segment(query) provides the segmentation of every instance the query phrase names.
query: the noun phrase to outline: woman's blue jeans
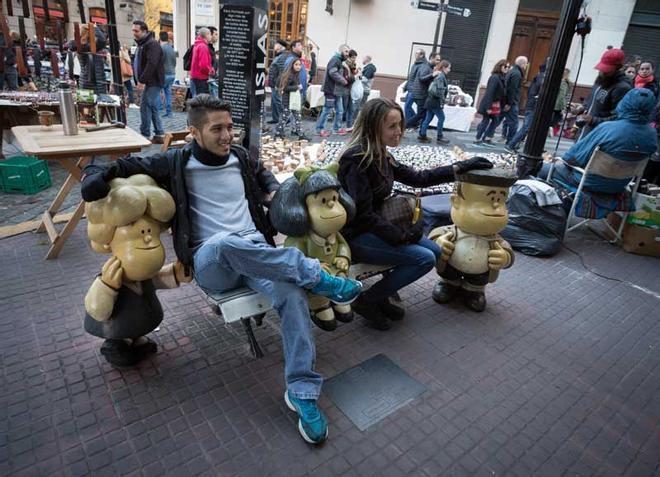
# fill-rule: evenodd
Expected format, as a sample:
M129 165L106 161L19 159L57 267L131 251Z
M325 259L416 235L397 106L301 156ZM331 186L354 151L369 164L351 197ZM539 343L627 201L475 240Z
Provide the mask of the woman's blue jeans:
M276 248L257 238L252 239L235 235L217 234L209 239L199 248L194 257L195 279L200 287L210 292L223 292L244 286L271 297L273 306L280 316L284 356L284 367L287 388L295 397L303 399L318 399L323 379L314 369L315 361L315 348L306 289L318 283L321 268L318 260L305 257L300 250L291 247Z
M358 236L349 242L353 262L380 265L394 265L394 268L368 290L362 294L364 300L369 303L375 303L388 298L404 287L412 283L433 269L441 255L441 248L436 243L425 237L415 244L392 246L377 236L371 233L367 233Z
M427 110L426 115L423 121L419 132L419 136L426 137L428 128L433 119L434 115L438 117L437 128L437 139L441 139L443 136L443 127L445 119L444 111L442 107L438 107L436 108Z

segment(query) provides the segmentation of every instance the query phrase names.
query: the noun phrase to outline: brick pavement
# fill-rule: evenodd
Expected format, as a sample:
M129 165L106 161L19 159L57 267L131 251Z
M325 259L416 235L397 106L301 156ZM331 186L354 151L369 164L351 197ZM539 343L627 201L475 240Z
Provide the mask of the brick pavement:
M355 476L520 475L658 475L660 471L660 326L658 315L660 288L658 259L630 255L581 232L567 242L593 271L621 281L602 278L586 271L577 256L566 250L547 260L519 255L515 265L488 289L489 307L483 314L472 314L459 305L439 306L429 299L435 276L429 275L401 292L409 315L389 332L372 331L359 319L329 334L315 329L319 370L328 377L382 352L429 389L426 393L362 433L324 396L320 401L330 420L330 439L322 448L309 448L296 433L294 416L283 403L283 364L277 317L270 313L263 327L255 331L267 355L261 360L251 359L240 327L222 325L194 285L159 293L166 315L159 331L152 334L159 345L159 353L133 370L113 370L99 355L100 340L83 333L83 296L105 257L90 251L83 226L78 228L57 260L45 262L43 239L31 233L0 240L0 364L0 475L27 476L132 475Z

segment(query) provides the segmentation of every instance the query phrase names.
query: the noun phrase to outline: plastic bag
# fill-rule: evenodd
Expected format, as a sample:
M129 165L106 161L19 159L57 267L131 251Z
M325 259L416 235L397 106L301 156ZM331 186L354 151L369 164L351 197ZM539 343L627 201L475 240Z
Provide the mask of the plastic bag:
M289 109L292 111L301 111L302 102L301 98L301 94L300 91L295 91L290 93L289 102Z
M562 205L539 206L534 193L527 185L515 184L511 187L507 204L509 215L508 225L500 234L514 249L527 255L540 256L552 256L560 250L564 231L566 224L566 214Z
M358 101L362 100L364 92L364 87L361 81L357 80L353 82L353 83L350 90L351 99L354 101Z

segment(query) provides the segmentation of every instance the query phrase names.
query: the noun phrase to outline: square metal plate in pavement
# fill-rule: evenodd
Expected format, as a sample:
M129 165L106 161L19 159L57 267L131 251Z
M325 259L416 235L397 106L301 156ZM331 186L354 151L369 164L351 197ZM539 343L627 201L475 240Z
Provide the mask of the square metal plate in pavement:
M324 391L343 413L362 431L404 406L426 390L425 386L413 378L383 354L379 354L331 378L324 383Z

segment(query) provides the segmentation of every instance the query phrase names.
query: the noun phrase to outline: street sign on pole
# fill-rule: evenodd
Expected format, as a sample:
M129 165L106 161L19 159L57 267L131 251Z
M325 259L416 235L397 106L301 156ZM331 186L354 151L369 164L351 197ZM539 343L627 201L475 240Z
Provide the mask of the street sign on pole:
M471 16L471 10L467 8L462 8L447 4L424 0L412 0L410 5L415 8L425 10L440 12L444 12L463 17L467 17Z

